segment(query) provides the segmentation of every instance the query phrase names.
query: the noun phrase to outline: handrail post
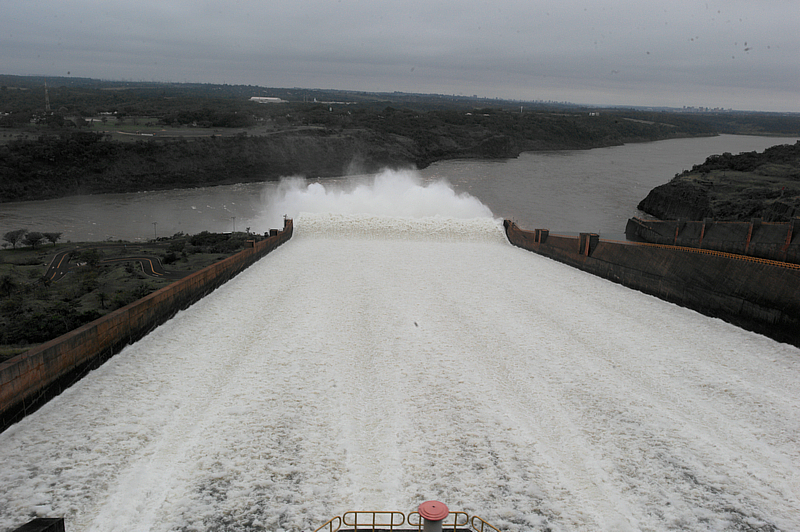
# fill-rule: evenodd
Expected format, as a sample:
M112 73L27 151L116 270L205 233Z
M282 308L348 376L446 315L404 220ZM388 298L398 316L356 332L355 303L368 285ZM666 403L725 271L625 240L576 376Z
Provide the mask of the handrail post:
M437 501L426 501L419 506L418 512L423 519L423 532L442 532L442 522L449 514L449 509L444 503Z

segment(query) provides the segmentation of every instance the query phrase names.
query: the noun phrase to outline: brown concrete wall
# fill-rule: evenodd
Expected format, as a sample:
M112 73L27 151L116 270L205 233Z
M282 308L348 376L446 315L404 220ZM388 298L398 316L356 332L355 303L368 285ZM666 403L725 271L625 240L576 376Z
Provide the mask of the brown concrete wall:
M800 284L800 266L718 252L662 245L628 243L599 240L586 256L580 237L566 237L550 235L543 241L536 241L535 232L522 230L510 221L506 221L506 230L510 243L626 286L770 336L778 340L800 346L800 296L796 289Z
M232 256L222 260L86 325L0 364L0 430L4 429L59 391L52 389L64 387L63 379L77 376L88 367L98 364L119 351L125 346L139 339L180 311L188 307L291 238L293 230L292 220L287 220L284 229Z
M707 249L791 263L800 264L800 219L795 219L789 223L764 223L757 219L747 222L690 221L674 220L666 221L631 218L626 227L626 234L653 243Z

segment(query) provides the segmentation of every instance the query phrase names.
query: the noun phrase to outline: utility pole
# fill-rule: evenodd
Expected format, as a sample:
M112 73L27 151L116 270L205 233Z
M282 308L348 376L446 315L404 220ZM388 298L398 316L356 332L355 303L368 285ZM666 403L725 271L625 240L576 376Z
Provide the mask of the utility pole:
M152 223L154 226L154 240L157 239L157 235L156 230L157 222L152 222Z
M235 221L236 217L234 216L232 217L231 217L233 221L233 230L234 234L236 232L235 227Z

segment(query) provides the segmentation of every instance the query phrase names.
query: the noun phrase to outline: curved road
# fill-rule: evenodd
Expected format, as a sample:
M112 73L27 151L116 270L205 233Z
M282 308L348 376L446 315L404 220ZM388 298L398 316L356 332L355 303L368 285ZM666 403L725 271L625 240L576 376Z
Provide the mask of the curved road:
M146 255L132 255L123 257L103 259L99 264L107 264L123 262L135 262L139 263L144 274L156 278L164 278L177 279L183 275L179 272L169 272L165 270L158 257ZM76 253L77 249L60 251L54 256L49 265L45 276L51 282L56 282L60 280L68 273L84 266L85 265L81 264L70 262L71 256ZM81 250L92 249L102 249L101 248L80 248Z

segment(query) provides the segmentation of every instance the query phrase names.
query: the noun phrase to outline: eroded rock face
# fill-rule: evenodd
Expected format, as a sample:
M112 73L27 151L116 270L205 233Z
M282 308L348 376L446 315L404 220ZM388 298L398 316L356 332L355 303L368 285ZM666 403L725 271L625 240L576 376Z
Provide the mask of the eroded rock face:
M676 219L700 220L704 218L712 216L712 212L709 200L708 190L702 186L691 182L674 180L664 185L661 185L651 190L647 197L638 204L638 209L658 218L667 220Z
M696 165L690 170L678 175L668 183L655 188L638 205L639 209L662 220L677 219L698 220L709 218L725 221L747 220L760 217L764 222L787 222L800 215L800 141L793 145L779 145L767 149L762 153L750 152L733 155L729 153L711 156L702 164Z

